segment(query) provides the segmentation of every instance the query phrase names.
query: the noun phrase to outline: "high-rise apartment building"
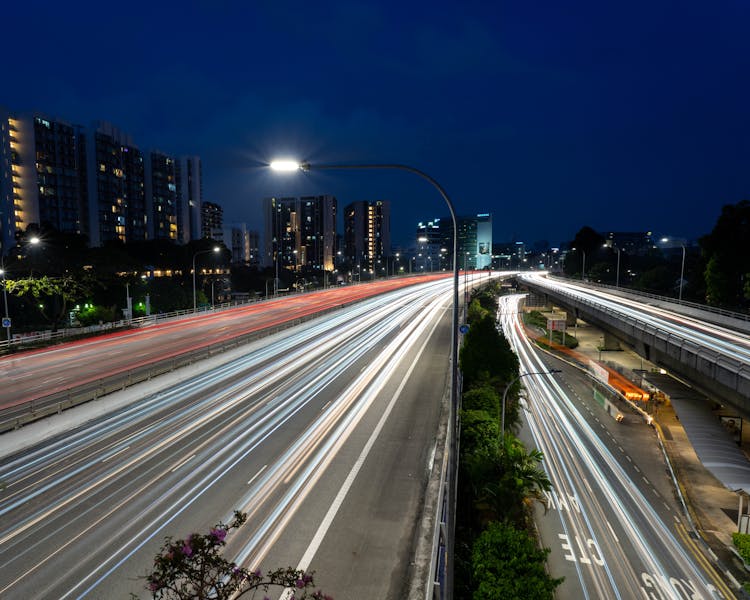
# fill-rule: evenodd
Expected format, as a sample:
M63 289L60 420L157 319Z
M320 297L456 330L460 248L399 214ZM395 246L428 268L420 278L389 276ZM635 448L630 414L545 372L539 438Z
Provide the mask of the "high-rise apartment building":
M391 252L390 217L390 201L357 201L346 206L344 210L344 240L343 259L349 266L375 272L379 262L384 265Z
M108 241L118 240L124 243L147 240L147 223L145 185L145 175L143 155L133 142L131 137L109 123L97 121L86 134L88 216L90 227L88 234L91 246L99 246Z
M215 203L204 201L201 206L201 229L203 238L209 238L213 237L211 233L214 230L223 228L223 208L219 205Z
M81 128L64 122L36 114L15 115L0 109L0 213L1 217L0 234L4 252L15 244L17 234L25 230L31 224L54 228L65 233L85 233L86 199L82 192L80 161L81 157Z
M150 239L169 239L184 243L200 237L201 166L199 157L190 157L178 160L156 150L144 156L127 134L108 123L96 122L88 129L36 113L19 115L0 108L0 248L4 254L16 244L16 238L32 224L66 233L86 234L91 246L98 246L109 240L128 242Z
M336 198L330 195L277 198L268 198L265 202L265 264L289 268L296 270L332 271L334 267L336 232L336 215L337 205Z
M176 166L178 210L177 215L178 229L180 233L179 243L187 243L192 240L201 239L202 174L200 157L192 157L181 157L177 162Z
M177 241L178 237L177 214L177 197L175 163L175 159L170 156L158 151L152 151L145 157L144 166L145 202L147 221L147 238L153 240L170 240Z

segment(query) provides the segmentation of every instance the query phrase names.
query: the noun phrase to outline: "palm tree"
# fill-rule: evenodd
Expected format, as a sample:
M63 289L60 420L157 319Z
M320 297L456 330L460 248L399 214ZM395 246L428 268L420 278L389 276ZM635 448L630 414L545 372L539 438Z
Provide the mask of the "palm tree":
M546 492L551 491L552 485L544 470L540 466L543 459L543 453L536 449L527 452L522 442L512 435L507 434L498 447L498 452L487 462L485 472L475 482L482 482L476 491L476 505L484 521L497 520L510 521L522 526L529 515L529 509L535 500L544 504Z

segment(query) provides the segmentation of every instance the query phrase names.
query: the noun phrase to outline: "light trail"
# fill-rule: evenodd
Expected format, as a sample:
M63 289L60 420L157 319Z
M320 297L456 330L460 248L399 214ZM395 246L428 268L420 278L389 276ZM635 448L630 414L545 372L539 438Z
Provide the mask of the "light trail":
M544 467L557 492L551 499L565 502L565 511L559 506L561 548L565 559L574 563L579 585L585 595L592 598L628 598L643 597L666 598L708 598L735 597L726 585L714 579L715 586L674 536L672 521L665 521L660 512L654 509L637 482L633 480L585 418L576 408L555 377L527 377L525 382L529 395L529 408L526 421L536 445L545 455ZM518 318L518 296L501 297L501 319L506 336L519 357L522 372L549 371L537 351L523 333ZM720 594L716 587L721 587L725 595Z
M150 395L108 417L83 426L65 436L0 461L0 517L0 596L32 598L122 595L140 590L133 578L147 569L163 535L201 529L227 517L236 508L245 508L253 517L230 540L238 558L257 565L312 495L320 494L314 484L328 475L364 420L385 410L384 395L398 372L410 366L440 319L450 312L451 280L442 279L368 299L326 317L248 345L246 355Z
M750 337L718 326L712 325L634 300L610 294L589 288L536 275L523 274L520 279L529 281L536 285L551 289L560 294L619 316L627 323L635 323L642 329L648 331L649 327L675 337L692 348L703 347L742 363L750 363Z

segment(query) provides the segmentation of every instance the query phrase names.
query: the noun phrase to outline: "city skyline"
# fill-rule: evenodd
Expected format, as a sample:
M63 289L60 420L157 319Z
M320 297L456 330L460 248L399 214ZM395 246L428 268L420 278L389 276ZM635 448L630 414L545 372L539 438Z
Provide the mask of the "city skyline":
M198 155L203 160L204 200L222 205L228 222L244 222L259 231L262 199L271 196L334 195L341 203L386 200L392 203L393 244L408 244L417 222L447 216L439 196L422 181L403 173L310 173L281 178L265 169L270 159L285 156L321 163L396 162L418 167L440 181L462 214L493 213L495 240L568 242L583 224L599 230L652 231L692 239L710 231L723 207L748 197L749 119L742 105L750 86L745 76L750 60L740 44L750 8L727 1L705 8L697 3L630 4L626 10L582 1L576 5L488 6L479 2L403 6L393 3L317 4L314 11L300 3L194 3L180 8L135 4L100 28L101 16L82 5L61 7L50 2L10 6L8 44L21 49L0 93L0 104L12 111L37 111L77 124L102 119L129 133L143 150L158 149L170 155ZM87 51L110 40L122 41L115 53ZM34 66L45 65L43 77Z

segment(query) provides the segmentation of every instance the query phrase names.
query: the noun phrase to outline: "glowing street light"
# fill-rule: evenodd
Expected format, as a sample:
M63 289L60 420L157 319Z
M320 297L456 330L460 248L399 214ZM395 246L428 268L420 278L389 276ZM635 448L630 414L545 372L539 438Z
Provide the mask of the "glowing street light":
M457 426L457 379L458 367L457 363L458 353L457 349L458 341L458 263L457 222L453 203L438 182L430 176L415 168L400 164L312 164L305 161L301 162L289 159L273 160L269 165L271 169L281 172L288 172L318 170L361 170L384 169L408 171L426 180L435 187L447 204L451 216L453 227L453 295L451 357L451 403L453 411L453 426ZM452 437L455 438L456 428Z
M450 422L451 430L451 444L450 451L455 460L458 450L456 437L458 433L458 270L458 225L456 221L456 212L453 208L453 203L438 182L422 171L406 165L394 164L365 164L343 165L330 164L312 165L308 162L302 162L286 159L272 161L270 166L274 171L287 172L329 169L360 170L383 169L407 171L427 180L440 194L448 206L453 224L453 312L451 332L451 418ZM456 482L455 473L451 473L450 480ZM451 506L450 514L455 514L455 506ZM455 465L451 465L451 470L455 469ZM452 524L448 527L452 529Z
M221 249L219 246L215 246L211 249L207 250L201 250L197 252L193 256L192 260L193 282L193 312L195 313L197 309L196 280L196 257L201 254L210 253L212 252L217 253L221 251Z

